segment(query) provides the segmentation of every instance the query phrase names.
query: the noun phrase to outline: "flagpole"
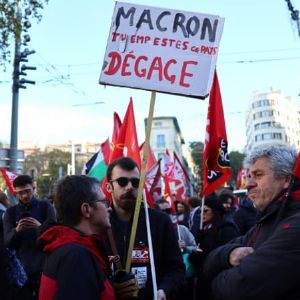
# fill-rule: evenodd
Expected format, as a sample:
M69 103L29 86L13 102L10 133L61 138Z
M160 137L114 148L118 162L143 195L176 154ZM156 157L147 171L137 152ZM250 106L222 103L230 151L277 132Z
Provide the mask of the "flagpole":
M204 206L204 200L205 198L206 197L202 196L201 204L200 219L200 230L204 229L203 228L203 220Z
M150 137L151 132L154 109L156 96L156 91L152 91L147 122L147 126L145 142L143 150L143 158L142 162L140 180L137 197L133 219L129 244L127 255L126 264L125 268L128 273L130 270L132 253L136 234L137 225L139 214L141 204L144 185L145 180L147 160Z
M157 299L157 285L155 267L154 256L152 239L151 234L149 217L148 206L146 195L145 191L143 189L144 201L144 205L146 221L147 234L149 251L150 262L151 270L152 281L153 291L153 299Z
M71 146L71 175L75 175L75 145L73 140L72 139Z

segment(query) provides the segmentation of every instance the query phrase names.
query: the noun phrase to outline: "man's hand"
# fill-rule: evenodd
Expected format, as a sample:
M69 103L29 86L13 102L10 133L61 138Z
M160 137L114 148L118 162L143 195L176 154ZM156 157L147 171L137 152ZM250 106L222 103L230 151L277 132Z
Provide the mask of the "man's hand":
M25 229L31 228L32 229L36 229L42 224L39 221L32 217L27 217L20 219L16 227L16 231L19 232Z
M117 299L120 300L130 299L134 299L138 297L138 287L137 282L134 275L123 270L119 270L121 271L117 271L116 275L114 276L114 280L113 284Z
M242 258L243 258L254 252L254 249L251 247L237 247L239 248L235 248L232 252L231 250L229 257L229 261L232 266L238 266L240 263Z
M157 300L166 300L166 296L164 290L160 289L157 291Z

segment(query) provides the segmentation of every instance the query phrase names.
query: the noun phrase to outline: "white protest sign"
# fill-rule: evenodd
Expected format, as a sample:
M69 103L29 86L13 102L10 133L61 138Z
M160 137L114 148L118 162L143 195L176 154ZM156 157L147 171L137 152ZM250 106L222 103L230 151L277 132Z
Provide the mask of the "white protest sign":
M120 86L178 94L194 97L203 98L209 94L215 68L224 23L224 19L218 16L138 5L128 3L116 2L102 70L100 77L100 84Z

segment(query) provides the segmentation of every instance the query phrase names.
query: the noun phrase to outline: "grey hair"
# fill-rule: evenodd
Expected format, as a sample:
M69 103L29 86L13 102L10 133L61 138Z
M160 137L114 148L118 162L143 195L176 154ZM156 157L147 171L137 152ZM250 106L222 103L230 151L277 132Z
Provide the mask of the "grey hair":
M271 169L273 170L275 178L283 178L292 175L293 168L297 155L295 148L285 145L269 145L267 146L260 146L255 148L250 152L246 156L244 160L244 168L249 168L249 166L255 163L257 159L261 158L265 158L269 159Z

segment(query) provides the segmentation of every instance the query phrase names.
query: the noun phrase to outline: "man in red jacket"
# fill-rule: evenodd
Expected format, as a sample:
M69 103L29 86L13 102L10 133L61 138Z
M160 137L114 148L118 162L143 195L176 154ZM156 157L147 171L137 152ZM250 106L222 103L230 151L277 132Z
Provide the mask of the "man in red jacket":
M93 178L84 176L72 175L74 176L67 176L58 183L55 194L54 201L57 213L58 224L50 227L40 236L39 241L44 252L48 254L43 271L39 296L39 300L64 300L68 299L77 300L87 299L92 300L114 300L116 299L114 290L109 280L109 267L107 257L101 235L102 231L110 227L109 215L111 210L97 180ZM116 291L119 296L120 291Z

